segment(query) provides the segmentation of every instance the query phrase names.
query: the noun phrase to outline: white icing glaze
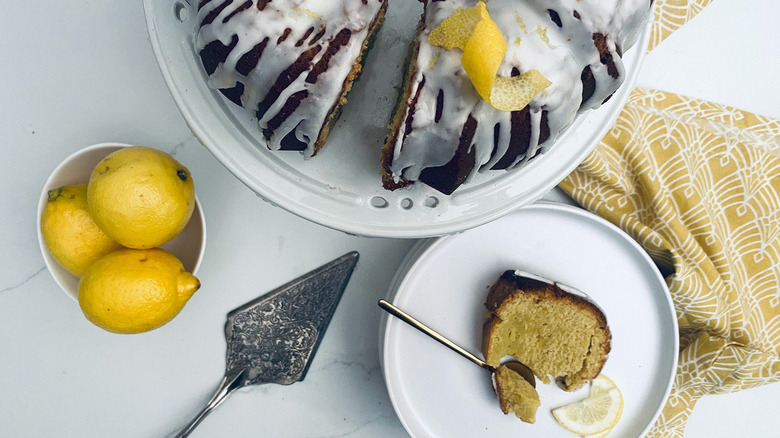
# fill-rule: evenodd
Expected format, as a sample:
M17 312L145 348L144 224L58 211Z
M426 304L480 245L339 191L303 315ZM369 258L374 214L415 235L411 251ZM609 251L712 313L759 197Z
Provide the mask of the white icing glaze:
M498 76L509 77L515 67L521 72L538 69L552 84L529 103L531 123L531 142L525 154L516 158L509 169L532 158L540 148L543 153L553 144L557 136L569 126L579 112L600 106L621 84L625 73L615 44L625 51L635 43L650 14L652 3L648 0L529 0L489 0L486 5L491 17L496 23L507 41L507 51L498 72ZM406 110L405 118L412 114L412 132L405 133L405 123L400 124L400 132L393 147L392 173L397 182L401 176L410 181L416 181L424 168L441 166L449 162L454 156L464 124L470 114L478 123L472 142L477 162L467 181L478 171L488 170L504 156L510 142L511 113L496 110L479 97L462 68L460 50L446 50L430 45L427 40L429 33L456 9L474 6L478 0L449 0L426 3L425 27L419 37L419 51L413 63L412 91L406 104L410 107L423 79L423 85L414 107ZM617 79L609 74L594 44L594 33L608 35L607 43L619 75ZM596 93L583 104L581 75L585 66L590 66L596 83ZM550 134L547 140L539 144L542 111L546 111ZM434 121L439 90L443 92L444 108L439 121ZM561 22L561 28L552 20L548 10L556 10ZM497 123L500 127L498 141L494 152L494 127Z
M208 44L216 40L228 46L234 36L238 35L238 43L231 51L225 62L220 64L208 80L209 86L216 89L233 88L239 81L245 85L241 98L242 106L254 111L283 72L291 66L303 53L319 44L321 48L301 74L281 92L258 122L261 130L269 128L268 124L280 111L291 95L306 90L309 96L275 129L267 142L269 149L276 150L281 147L281 141L289 132L294 132L296 138L308 145L304 155L310 156L327 116L342 94L343 84L361 52L363 43L385 0L346 0L334 1L312 0L274 0L267 3L261 12L257 7L258 0L251 0L251 6L241 11L244 0L235 0L221 10L212 22L199 27L195 44L198 54ZM307 75L326 52L328 45L342 29L349 29L352 33L348 43L331 57L328 68L319 75L315 83L306 82ZM236 70L236 65L243 56L268 37L268 41L257 64L246 77ZM197 15L199 25L210 14L222 7L224 0L212 0L202 6ZM286 29L290 29L287 39L277 42ZM325 32L317 41L311 42L324 27ZM296 45L305 36L304 44Z
M594 301L592 297L586 293L572 286L566 285L538 275L520 270L514 270L514 276L527 278L555 286L567 293L577 296L586 300L598 308L601 313L605 314L604 310L600 307L598 303Z

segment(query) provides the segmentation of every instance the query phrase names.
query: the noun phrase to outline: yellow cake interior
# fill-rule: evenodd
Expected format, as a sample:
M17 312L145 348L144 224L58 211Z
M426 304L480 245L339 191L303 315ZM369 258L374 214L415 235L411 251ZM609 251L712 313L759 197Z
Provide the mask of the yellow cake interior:
M570 391L580 387L597 376L603 366L610 348L611 337L605 317L598 307L584 298L565 292L555 285L514 277L514 272L504 274L493 287L486 304L492 316L485 327L484 352L487 362L494 367L499 365L504 356L512 356L530 368L543 382L548 383L553 379L558 379L563 388Z
M499 398L502 411L506 414L513 413L521 420L527 423L534 423L536 414L540 404L539 396L535 388L518 373L509 369L505 366L500 366L496 371L494 375L496 392Z

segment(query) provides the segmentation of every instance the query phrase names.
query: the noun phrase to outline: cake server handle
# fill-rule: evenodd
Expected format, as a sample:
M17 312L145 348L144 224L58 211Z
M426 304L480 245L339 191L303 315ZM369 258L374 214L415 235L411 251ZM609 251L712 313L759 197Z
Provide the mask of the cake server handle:
M487 363L443 336L423 323L413 317L399 308L383 299L378 300L379 307L442 344L481 367L493 372L496 370Z
M206 405L184 428L173 436L173 438L184 438L188 437L204 418L218 406L232 393L237 389L243 386L248 376L248 369L244 368L241 372L235 374L232 378L224 376L216 392Z

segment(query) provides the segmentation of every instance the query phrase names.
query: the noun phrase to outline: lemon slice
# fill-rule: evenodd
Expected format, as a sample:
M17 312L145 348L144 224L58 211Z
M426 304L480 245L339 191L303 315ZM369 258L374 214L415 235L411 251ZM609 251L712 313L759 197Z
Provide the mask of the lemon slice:
M442 21L429 35L428 40L430 44L447 49L460 48L463 52L461 62L464 69L479 95L495 108L502 111L517 111L525 107L533 98L551 84L538 70L527 71L523 75L506 78L497 76L498 69L503 61L507 47L506 41L497 25L490 17L484 2L480 1L474 7L456 9L451 16Z
M591 397L595 397L602 393L606 392L612 389L617 389L616 384L612 380L607 377L602 375L598 377L591 383L590 394ZM583 438L605 438L611 431L614 426L613 425L602 432L590 435L583 436ZM622 407L621 412L622 414Z
M591 397L598 395L601 393L606 392L612 389L617 389L617 385L608 377L603 375L599 375L591 382L590 393Z
M598 376L592 383L589 397L584 400L554 409L552 413L560 425L572 432L582 436L604 436L613 428L620 418L623 408L623 399L620 391L612 381L604 376Z

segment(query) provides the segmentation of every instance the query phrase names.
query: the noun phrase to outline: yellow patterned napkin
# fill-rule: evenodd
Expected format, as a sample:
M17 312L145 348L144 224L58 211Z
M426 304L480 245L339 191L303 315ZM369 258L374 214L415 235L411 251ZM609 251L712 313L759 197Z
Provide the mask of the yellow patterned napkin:
M653 23L653 28L648 50L651 50L677 29L683 25L700 12L712 0L656 0L655 5Z
M559 185L581 205L622 228L645 248L663 271L678 313L681 351L673 391L649 437L682 437L686 421L695 403L702 395L730 392L780 380L780 200L780 122L721 105L653 90L635 89L612 130L578 168ZM653 46L701 9L706 2L665 1L657 4Z

